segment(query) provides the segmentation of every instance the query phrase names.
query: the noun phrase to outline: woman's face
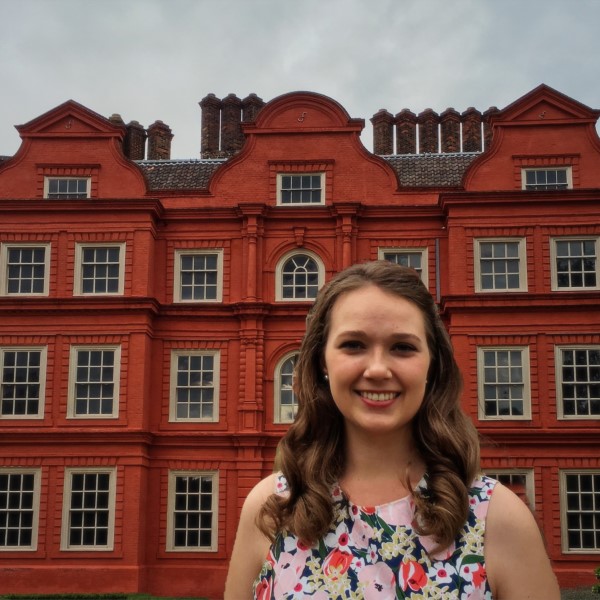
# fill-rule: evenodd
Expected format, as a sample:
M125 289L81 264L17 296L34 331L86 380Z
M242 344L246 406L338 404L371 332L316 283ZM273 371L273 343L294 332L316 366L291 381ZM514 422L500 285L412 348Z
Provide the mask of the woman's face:
M385 291L374 285L368 285L341 295L336 301L331 311L328 336L325 344L324 365L333 399L344 418L348 435L367 433L377 435L410 431L410 424L423 401L431 357L427 342L424 318L419 308L409 300Z

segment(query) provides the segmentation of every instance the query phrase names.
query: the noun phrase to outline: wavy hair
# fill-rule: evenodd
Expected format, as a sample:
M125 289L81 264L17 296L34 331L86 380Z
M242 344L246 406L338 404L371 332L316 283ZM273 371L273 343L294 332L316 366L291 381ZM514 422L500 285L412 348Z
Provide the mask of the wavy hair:
M416 505L418 534L434 536L439 549L448 547L465 524L468 513L468 489L479 470L479 440L475 428L460 406L462 379L453 352L449 336L440 318L433 298L414 270L386 261L375 261L354 265L339 273L321 289L307 317L307 327L295 367L295 390L298 400L298 412L295 420L281 440L278 448L277 465L287 480L289 494L269 496L258 517L258 526L272 541L279 531L291 531L307 544L314 543L326 534L334 518L331 488L341 478L345 465L344 421L332 398L328 384L323 377L324 351L329 331L331 312L339 296L370 284L413 302L423 314L428 347L431 357L424 399L412 422L413 437L419 454L426 466L428 484L426 493L412 492Z

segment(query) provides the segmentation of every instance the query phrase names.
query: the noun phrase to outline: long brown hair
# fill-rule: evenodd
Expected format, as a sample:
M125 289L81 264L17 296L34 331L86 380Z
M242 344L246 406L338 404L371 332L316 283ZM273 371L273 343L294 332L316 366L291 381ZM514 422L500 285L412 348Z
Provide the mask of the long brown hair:
M477 433L472 423L460 408L462 380L453 352L449 336L440 318L433 298L414 270L386 261L375 261L355 265L339 273L321 289L307 319L307 330L300 348L295 370L295 390L298 400L298 412L295 420L280 442L278 450L278 465L287 481L289 495L272 495L264 505L258 519L259 528L272 539L281 531L290 531L307 543L313 543L326 534L334 518L331 489L343 473L345 462L344 419L335 404L323 375L323 355L329 331L331 311L340 295L371 284L412 302L422 311L431 359L423 402L412 423L413 435L417 450L425 464L428 477L427 494L413 492L419 517L418 532L423 535L433 535L441 549L449 546L465 523L468 513L468 488L479 469L479 445Z

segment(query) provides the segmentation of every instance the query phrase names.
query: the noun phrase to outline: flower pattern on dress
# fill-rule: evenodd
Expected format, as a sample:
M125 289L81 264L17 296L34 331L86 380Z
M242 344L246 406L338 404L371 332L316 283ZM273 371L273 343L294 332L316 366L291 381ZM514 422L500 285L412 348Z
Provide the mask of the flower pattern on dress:
M414 529L415 505L411 496L376 507L361 507L347 500L338 485L333 487L334 521L328 534L314 546L308 547L292 534L283 531L277 536L254 584L254 598L261 600L345 600L392 600L396 599L427 600L491 600L492 596L487 579L484 560L485 521L490 498L496 482L482 475L474 481L469 491L469 516L462 530L451 547L432 556L433 540L427 536L419 536ZM286 480L279 474L276 485L276 493L284 493L287 488ZM427 475L418 483L418 491L427 495Z

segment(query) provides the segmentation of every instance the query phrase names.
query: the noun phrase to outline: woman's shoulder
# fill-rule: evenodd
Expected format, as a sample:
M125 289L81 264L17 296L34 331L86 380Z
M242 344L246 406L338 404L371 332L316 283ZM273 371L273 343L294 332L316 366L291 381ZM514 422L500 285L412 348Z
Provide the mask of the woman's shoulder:
M259 510L263 505L269 496L276 492L278 484L278 480L279 474L274 473L269 475L257 483L248 494L244 503L244 510L254 512Z

